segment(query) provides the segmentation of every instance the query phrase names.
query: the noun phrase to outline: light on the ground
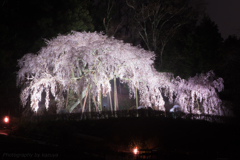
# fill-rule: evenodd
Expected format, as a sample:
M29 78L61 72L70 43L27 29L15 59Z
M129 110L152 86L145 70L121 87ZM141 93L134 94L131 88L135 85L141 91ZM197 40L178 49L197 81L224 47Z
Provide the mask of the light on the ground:
M134 154L137 154L138 153L138 149L136 148L133 150Z
M5 117L4 120L5 123L8 123L9 122L9 118L7 117Z

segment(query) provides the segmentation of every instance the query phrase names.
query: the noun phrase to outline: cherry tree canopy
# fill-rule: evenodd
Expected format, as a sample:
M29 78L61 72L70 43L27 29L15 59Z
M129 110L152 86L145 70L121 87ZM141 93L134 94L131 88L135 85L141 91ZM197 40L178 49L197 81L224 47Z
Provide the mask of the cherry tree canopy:
M180 104L184 112L206 113L213 114L222 114L220 110L221 100L218 98L216 90L221 91L223 88L223 79L219 78L215 80L214 73L211 71L205 75L203 74L191 78L187 81L178 77L175 79L172 73L163 73L157 72L153 66L155 55L153 52L145 50L139 46L135 46L113 38L114 37L108 37L100 33L73 32L71 34L65 35L61 35L51 40L46 40L47 46L42 48L37 54L28 53L19 60L19 65L20 69L17 74L17 85L23 85L23 89L20 96L22 104L25 106L29 96L31 97L31 106L33 110L38 111L38 104L41 100L42 91L46 92L45 105L48 109L50 97L49 99L50 92L54 96L59 110L64 107L65 100L63 94L64 91L72 90L79 95L89 88L91 95L96 96L102 93L105 97L111 90L110 80L115 77L120 78L121 82L128 84L130 91L130 97L135 96L135 87L139 92L141 104L150 107L154 105L161 110L165 111L164 104L163 95L169 98L170 102L174 101ZM196 102L201 104L202 107L195 108Z

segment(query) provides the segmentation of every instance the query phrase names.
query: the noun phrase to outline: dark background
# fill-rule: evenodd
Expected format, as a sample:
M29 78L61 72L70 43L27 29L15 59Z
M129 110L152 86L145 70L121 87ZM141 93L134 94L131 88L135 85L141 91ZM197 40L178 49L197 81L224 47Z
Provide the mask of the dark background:
M124 0L120 0L112 3L106 0L97 0L93 1L85 0L81 1L75 0L54 0L50 1L46 0L0 0L0 109L1 113L19 114L23 110L19 100L19 96L21 87L16 87L16 74L19 68L17 66L17 60L27 53L37 53L44 45L44 39L50 39L60 34L68 34L71 30L82 31L104 31L106 34L136 45L140 44L144 49L149 49L141 38L138 33L141 29L136 20L135 12L128 6ZM162 46L159 41L159 48L155 49L151 46L150 49L155 51L157 58L155 62L155 66L158 71L164 71L173 72L175 76L179 75L180 77L185 78L196 75L196 73L206 72L213 69L217 77L224 78L225 91L220 93L220 97L238 116L239 112L237 104L240 95L238 91L240 87L238 82L240 77L239 69L240 51L239 26L237 7L237 1L209 0L205 4L200 0L189 1L194 6L189 8L182 13L176 16L161 30L160 39L172 32L171 27L178 23L184 24L177 29L168 41L164 49L162 60L159 58ZM174 5L175 9L189 2L180 0ZM149 2L142 0L135 5L138 7ZM151 34L150 22L147 20L147 28ZM114 7L109 11L108 3ZM105 17L105 26L102 22Z
M207 9L206 11L214 22L218 25L220 33L221 33L223 38L225 39L230 35L234 34L238 36L239 38L240 34L240 23L238 20L240 16L240 12L239 8L240 4L240 1L232 0L224 1L226 0L206 0L207 4Z

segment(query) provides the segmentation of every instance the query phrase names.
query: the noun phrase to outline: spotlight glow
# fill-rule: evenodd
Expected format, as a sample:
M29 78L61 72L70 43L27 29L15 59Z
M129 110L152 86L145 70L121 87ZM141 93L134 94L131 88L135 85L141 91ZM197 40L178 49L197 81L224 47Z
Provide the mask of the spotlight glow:
M9 122L9 118L7 117L5 117L4 120L5 123L8 123Z
M138 153L138 149L136 148L133 150L134 154L137 154Z

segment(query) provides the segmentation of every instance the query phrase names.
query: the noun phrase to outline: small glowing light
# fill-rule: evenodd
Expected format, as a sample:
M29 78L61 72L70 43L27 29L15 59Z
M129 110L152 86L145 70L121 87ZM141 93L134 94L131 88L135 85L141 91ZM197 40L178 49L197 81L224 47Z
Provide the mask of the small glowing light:
M137 154L138 152L137 148L136 148L133 150L134 154Z
M8 123L9 122L9 118L7 117L5 117L4 120L5 123Z

